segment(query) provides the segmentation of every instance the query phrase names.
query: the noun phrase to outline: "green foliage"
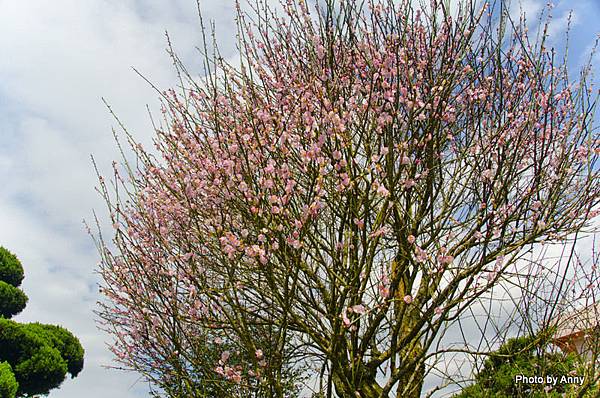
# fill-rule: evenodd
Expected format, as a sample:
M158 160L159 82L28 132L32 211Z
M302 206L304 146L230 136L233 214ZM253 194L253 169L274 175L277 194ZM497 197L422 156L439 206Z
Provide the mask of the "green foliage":
M67 365L57 349L47 345L38 348L34 354L18 364L15 368L15 373L16 377L19 382L19 393L25 393L29 395L40 394L48 394L50 390L59 386L65 378L67 371Z
M557 385L550 390L545 383L538 384L516 383L515 379L517 375L532 376L541 376L545 379L547 375L557 376L568 375L572 372L577 372L579 363L577 356L573 354L549 353L545 349L548 345L545 339L533 336L510 339L495 352L488 357L479 373L475 377L475 383L467 387L454 398L493 398L516 397L563 397L569 386Z
M65 379L67 372L73 377L77 376L83 367L84 359L84 350L77 338L66 329L59 326L36 323L22 324L6 319L20 312L25 306L27 302L27 296L18 288L23 278L23 269L17 258L4 248L0 247L0 363L0 398L8 397L21 396L43 395L48 394L50 390L59 386Z
M2 247L0 247L0 281L3 281L13 286L18 287L21 283L24 277L23 267L17 257L9 251Z
M585 384L581 387L576 384L568 385L564 394L562 398L596 398L600 397L600 387L597 381L600 375L596 374L587 374L591 372L585 372L590 369L583 369L583 368L578 371L578 374L585 374L586 375ZM582 388L583 390L583 396L582 393ZM590 381L588 384L588 380Z
M7 362L2 362L0 365L0 398L14 398L18 389L18 384L12 371L11 365Z
M7 318L9 318L21 312L27 304L28 298L20 289L10 284L0 280L0 316Z
M83 366L84 351L78 340L72 334L62 327L51 325L43 325L38 323L28 324L20 324L10 320L0 319L0 341L4 344L0 344L0 358L12 364L15 371L16 378L20 386L19 392L30 394L45 394L60 385L68 371L73 378L80 372Z
M36 347L44 343L36 336L30 333L20 324L14 321L0 318L0 340L3 344L0 344L0 359L8 362L13 365L21 361L21 360L34 352Z
M56 325L48 325L37 323L32 323L27 325L30 329L46 340L61 353L61 357L66 361L68 371L72 377L76 377L83 367L84 359L84 350L79 341L75 336L66 329Z
M23 268L16 256L4 248L0 246L0 316L9 318L21 312L26 306L28 299L26 295L18 287L21 283L24 277Z

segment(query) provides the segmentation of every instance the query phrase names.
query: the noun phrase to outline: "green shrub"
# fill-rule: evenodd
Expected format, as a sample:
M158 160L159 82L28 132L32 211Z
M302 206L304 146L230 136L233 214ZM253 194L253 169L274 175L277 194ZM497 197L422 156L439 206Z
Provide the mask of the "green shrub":
M19 288L0 280L0 316L7 318L9 318L21 312L27 304L28 298Z
M2 362L0 365L0 398L14 398L18 389L18 384L12 371L11 365L7 362Z
M528 336L509 340L485 360L483 367L475 377L475 383L462 390L455 398L491 398L522 397L545 398L549 397L562 398L569 387L560 385L546 392L547 384L539 384L515 383L516 375L535 376L540 376L545 379L547 375L567 375L578 368L578 361L575 354L549 353L544 350L547 344L538 338Z
M9 362L12 365L18 363L21 359L34 351L31 346L36 346L36 344L31 344L30 340L30 336L27 335L19 323L11 320L0 318L0 360ZM42 343L41 339L38 345Z
M24 273L23 268L20 262L14 254L2 247L0 247L0 280L5 282L13 286L18 287L21 283L24 277Z
M21 324L8 319L23 310L28 300L26 295L18 288L23 278L23 269L18 259L6 249L0 247L0 398L15 397L15 392L20 396L47 395L50 390L59 386L65 379L67 372L73 377L77 376L83 367L84 359L84 350L77 338L66 329L56 325L44 325L39 323Z
M84 359L84 350L77 338L65 328L55 325L48 325L37 323L25 325L39 336L43 337L51 346L59 350L62 358L66 361L69 372L73 378L82 370Z
M48 394L50 390L59 386L65 378L67 371L67 365L56 348L47 345L43 345L32 356L19 363L15 366L15 375L19 383L19 388L18 392L21 394L25 393L29 395L42 394Z
M68 372L74 377L80 372L83 366L84 351L78 339L65 329L59 326L45 325L38 323L20 324L11 320L0 318L0 360L8 361L13 367L16 379L19 384L19 393L25 393L29 395L38 394L47 394L50 390L59 386Z

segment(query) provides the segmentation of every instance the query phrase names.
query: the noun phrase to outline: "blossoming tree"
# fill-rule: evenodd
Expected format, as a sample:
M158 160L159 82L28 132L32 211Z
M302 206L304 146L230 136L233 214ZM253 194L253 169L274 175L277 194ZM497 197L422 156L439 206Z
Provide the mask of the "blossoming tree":
M139 160L136 167L126 162L125 173L115 168L116 191L110 191L101 178L100 191L107 201L115 231L112 247L100 237L102 290L107 298L99 312L104 328L114 334L113 352L123 365L140 371L169 397L256 396L281 397L297 394L303 383L313 387L315 397L419 397L430 362L444 351L437 344L447 326L516 267L525 250L540 241L556 242L589 226L599 199L597 160L600 142L591 124L596 98L588 89L585 73L578 83L568 79L566 68L545 45L545 31L535 43L529 39L524 22L511 21L502 7L466 4L451 13L442 1L431 1L429 7L418 9L409 1L366 1L329 0L312 9L301 0L282 2L283 16L278 16L267 3L257 2L251 15L238 10L240 65L235 67L206 51L206 78L197 83L178 62L183 90L164 92L163 124L156 128L156 152L150 153L130 140Z

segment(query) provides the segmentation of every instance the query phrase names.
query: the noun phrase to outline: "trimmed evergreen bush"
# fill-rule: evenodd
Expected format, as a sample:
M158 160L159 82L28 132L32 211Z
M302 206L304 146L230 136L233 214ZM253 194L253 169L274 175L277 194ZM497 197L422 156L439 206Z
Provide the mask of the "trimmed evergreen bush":
M38 323L21 324L8 319L23 310L29 298L18 288L23 279L23 268L15 255L0 246L0 398L8 398L48 394L50 390L59 386L65 379L67 372L73 377L77 376L83 367L84 357L84 350L77 338L65 328L55 325L46 325Z
M7 362L2 362L0 365L0 398L14 398L18 389L18 384L12 371L11 365Z

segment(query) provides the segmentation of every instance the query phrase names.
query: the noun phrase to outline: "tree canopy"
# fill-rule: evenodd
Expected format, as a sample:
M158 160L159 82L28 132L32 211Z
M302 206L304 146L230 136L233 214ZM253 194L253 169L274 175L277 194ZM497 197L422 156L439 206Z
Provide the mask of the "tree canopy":
M76 377L83 368L84 350L77 338L66 329L59 326L36 323L23 324L7 319L19 312L24 308L27 301L25 294L17 288L23 279L23 268L15 255L0 247L0 286L0 307L2 311L0 319L0 398L10 398L40 394L48 394L50 390L58 387L64 380L68 371L71 377Z
M568 77L566 64L558 64L541 33L538 41L530 40L525 22L512 21L500 2L481 6L466 1L452 16L445 1L433 1L421 8L409 0L321 1L313 11L303 0L281 2L282 15L264 1L255 2L252 14L238 9L240 65L233 66L204 46L205 75L200 83L172 53L181 78L182 89L163 92L163 122L156 126L156 151L146 150L128 134L137 162L115 167L114 192L101 177L100 185L115 232L111 243L98 236L105 301L99 313L105 329L114 336L113 351L118 362L145 375L158 389L156 395L206 397L198 385L223 388L221 396L288 397L290 383L324 397L421 397L424 380L445 353L478 348L442 344L449 326L485 297L493 301L492 289L515 274L532 275L522 263L525 253L538 243L564 242L571 234L584 233L597 213L600 192L597 164L600 142L592 126L597 95L588 92L585 72L577 83Z
M4 248L0 246L0 296L3 300L0 300L0 316L9 318L21 312L25 307L27 303L27 297L19 287L24 277L23 269L16 256Z

